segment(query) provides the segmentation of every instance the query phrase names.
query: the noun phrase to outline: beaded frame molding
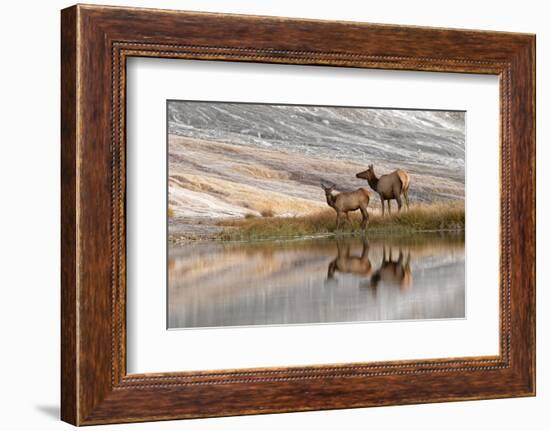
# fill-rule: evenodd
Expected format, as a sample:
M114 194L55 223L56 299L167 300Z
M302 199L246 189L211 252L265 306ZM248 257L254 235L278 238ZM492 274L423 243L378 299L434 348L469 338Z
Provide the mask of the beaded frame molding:
M62 56L61 133L62 273L61 416L64 421L80 425L375 406L525 396L535 395L535 36L527 34L429 28L128 8L79 5L62 10L61 42ZM125 243L126 153L126 58L135 56L183 59L340 66L345 67L492 74L500 77L500 105L501 207L500 224L500 348L498 356L320 365L310 366L145 374L126 374L126 247Z

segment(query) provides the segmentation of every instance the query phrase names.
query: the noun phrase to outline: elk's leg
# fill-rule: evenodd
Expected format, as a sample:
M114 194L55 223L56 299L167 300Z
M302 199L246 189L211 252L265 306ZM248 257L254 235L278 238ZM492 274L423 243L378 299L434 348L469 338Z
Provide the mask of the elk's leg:
M361 258L361 259L368 258L370 247L368 240L365 238L364 238L362 251Z
M337 211L337 217L336 230L339 230L341 219L342 213L339 211Z
M382 207L382 216L386 215L385 214L384 201L384 197L383 199L382 195L380 195L380 199Z
M352 222L350 218L349 212L347 212L345 213L347 221L350 225L351 226L352 226Z
M342 253L342 247L341 243L339 239L336 240L337 252L337 259L339 259L341 258L343 254ZM336 259L335 260L336 262Z
M345 256L346 262L350 257L350 243L348 242L346 242L346 251Z
M404 199L405 197L405 202L407 209L408 210L409 210L409 206L408 191L404 191L403 193Z
M388 212L391 217L391 200L388 199L387 201L388 211Z
M361 228L366 228L368 224L369 220L369 218L367 208L366 206L361 206L360 209L362 216Z
M400 212L401 211L402 203L401 199L399 195L397 195L396 199L398 207L398 212Z
M397 203L398 208L398 212L402 211L401 210L402 205L401 196L402 190L400 186L394 186L393 189L393 194Z
M334 278L334 274L336 270L336 259L329 264L328 269L327 275L327 279L332 279Z

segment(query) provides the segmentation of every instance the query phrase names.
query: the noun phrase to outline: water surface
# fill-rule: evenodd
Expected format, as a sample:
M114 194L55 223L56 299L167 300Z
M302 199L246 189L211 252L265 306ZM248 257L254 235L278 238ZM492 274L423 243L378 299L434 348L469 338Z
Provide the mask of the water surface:
M405 238L374 238L368 239L348 237L301 240L297 241L264 241L255 243L199 242L169 249L168 276L168 328L190 328L232 326L301 324L422 319L445 319L465 317L465 268L463 235L424 234Z

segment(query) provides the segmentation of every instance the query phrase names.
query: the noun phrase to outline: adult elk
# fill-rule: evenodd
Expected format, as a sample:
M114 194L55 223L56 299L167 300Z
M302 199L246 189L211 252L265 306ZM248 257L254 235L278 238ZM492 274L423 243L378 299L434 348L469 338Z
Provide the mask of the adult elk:
M370 187L379 194L382 207L382 216L385 212L384 205L384 201L387 201L389 215L391 215L391 209L390 200L395 199L398 205L398 211L400 211L402 206L401 195L403 195L408 210L409 207L408 192L410 180L409 176L403 169L398 169L391 173L377 177L374 171L373 165L371 163L366 170L356 174L356 178L366 179Z
M383 252L382 263L372 276L370 282L370 287L375 288L381 283L391 286L397 286L404 290L410 288L412 285L412 273L410 265L410 252L407 253L406 260L401 248L399 251L398 259L394 261L392 257L392 250L390 245L389 252L389 256L386 255L386 246L383 246Z
M366 228L369 216L367 210L370 198L369 192L363 187L351 192L344 192L333 194L335 185L328 186L321 182L321 186L325 192L327 204L336 211L336 228L338 231L342 216L345 215L348 222L352 224L348 212L360 209L362 216L361 228Z

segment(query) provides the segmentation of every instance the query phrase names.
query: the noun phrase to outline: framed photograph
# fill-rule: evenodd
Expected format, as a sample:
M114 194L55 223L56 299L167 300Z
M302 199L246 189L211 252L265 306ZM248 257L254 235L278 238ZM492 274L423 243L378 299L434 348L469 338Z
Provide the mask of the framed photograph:
M523 34L81 5L62 10L61 44L62 54L62 287L62 420L82 425L530 396L535 395L535 35Z

